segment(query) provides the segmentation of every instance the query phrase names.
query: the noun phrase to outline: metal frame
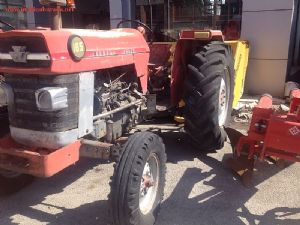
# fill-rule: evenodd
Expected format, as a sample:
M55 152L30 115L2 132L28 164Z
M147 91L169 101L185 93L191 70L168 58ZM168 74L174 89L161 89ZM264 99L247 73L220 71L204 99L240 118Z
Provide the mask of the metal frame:
M93 132L93 119L94 97L94 82L95 76L94 72L84 72L79 74L79 108L78 129L78 137L80 138L88 134Z
M58 149L62 147L70 144L77 140L79 132L78 129L74 129L61 132L53 132L37 131L19 128L11 126L10 127L10 134L13 139L18 142L28 146L33 146L37 148ZM2 145L1 138L0 140L0 146ZM0 153L1 155L1 150Z
M30 174L39 177L50 177L78 161L79 157L80 141L76 141L73 143L57 150L53 151L42 149L37 149L27 148L15 142L10 136L6 136L5 138L1 139L0 152L0 166L1 168L21 173Z
M290 110L287 115L276 114L272 108L272 97L267 95L263 96L253 111L253 115L248 135L240 138L236 146L235 152L239 158L244 152L244 147L248 146L247 154L249 159L257 157L261 160L263 160L267 157L275 157L293 161L300 162L300 90L295 90L291 92L291 99Z

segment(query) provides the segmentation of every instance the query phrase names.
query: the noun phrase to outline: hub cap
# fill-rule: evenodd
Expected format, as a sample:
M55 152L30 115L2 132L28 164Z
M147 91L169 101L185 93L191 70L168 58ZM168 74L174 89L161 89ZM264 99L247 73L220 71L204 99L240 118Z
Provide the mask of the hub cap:
M218 112L219 126L221 126L225 125L226 120L228 111L229 99L229 95L228 97L230 90L229 92L228 87L226 87L225 79L223 78L222 77L221 82L219 96L219 105ZM226 76L228 76L228 70L226 69L225 68Z
M156 199L159 181L159 162L156 154L151 154L148 159L143 170L143 174L142 176L140 188L139 203L139 207L142 213L144 214L148 214L152 209Z

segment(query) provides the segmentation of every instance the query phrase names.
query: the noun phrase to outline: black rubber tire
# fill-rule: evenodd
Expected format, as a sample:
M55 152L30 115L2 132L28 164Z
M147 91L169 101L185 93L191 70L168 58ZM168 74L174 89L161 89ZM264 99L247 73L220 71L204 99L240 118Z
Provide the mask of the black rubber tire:
M11 178L6 177L2 175L1 174L1 168L0 171L0 196L12 194L20 190L29 184L33 181L33 177L29 175L21 174L18 176ZM0 122L1 126L0 131L0 139L9 133L9 126L8 117L6 109L2 108L0 110L1 115L0 116Z
M188 65L188 74L185 80L184 99L186 104L185 111L185 129L194 141L198 149L205 150L217 150L223 148L227 135L223 128L230 120L232 108L235 72L234 71L234 62L231 50L229 46L222 42L211 42L203 47L191 57L190 63ZM225 123L220 126L219 123L219 96L222 77L224 80L228 95L227 96L228 102L227 113Z
M6 135L9 131L9 121L8 123L9 119L8 118L7 107L0 107L0 125L1 123L0 130L0 138Z
M165 147L161 138L153 133L147 132L139 132L130 137L124 147L119 162L115 165L115 169L111 184L111 191L109 198L111 205L111 211L113 223L115 225L152 225L154 224L159 211L161 202L162 202L165 183L166 163L166 158ZM140 189L143 172L146 162L151 154L155 154L158 160L159 180L155 200L151 209L147 214L143 214L140 209L139 204Z
M0 185L1 183L0 190L0 196L13 194L19 191L33 182L34 178L34 177L24 174L20 174L17 176L12 178L8 178L4 176L0 175Z

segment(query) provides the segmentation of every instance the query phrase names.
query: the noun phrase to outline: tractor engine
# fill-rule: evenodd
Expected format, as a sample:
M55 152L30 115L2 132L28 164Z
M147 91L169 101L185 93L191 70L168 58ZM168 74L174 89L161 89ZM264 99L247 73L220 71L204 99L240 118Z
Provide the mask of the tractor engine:
M111 72L108 70L100 71L96 74L94 96L94 107L93 112L94 118L101 118L95 124L93 136L98 139L105 136L106 142L112 142L121 137L122 133L127 132L135 125L139 118L141 110L138 104L129 107L129 105L143 99L143 95L138 90L138 83L130 78L135 77L130 74L130 68L125 68L125 70L117 71L115 69Z

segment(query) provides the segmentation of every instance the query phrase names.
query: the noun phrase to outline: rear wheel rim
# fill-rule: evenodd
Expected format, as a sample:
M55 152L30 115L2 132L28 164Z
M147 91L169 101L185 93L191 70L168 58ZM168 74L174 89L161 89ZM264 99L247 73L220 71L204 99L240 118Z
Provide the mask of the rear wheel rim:
M226 83L225 79L229 76L228 71L228 69L225 69L225 76L227 77L222 77L221 80L219 95L219 99L218 114L219 126L224 126L226 122L228 112L229 102L229 93L230 91Z
M149 157L144 167L142 176L141 181L140 191L139 198L139 207L141 212L145 215L149 213L153 208L157 196L159 180L159 162L158 157L156 154L152 153Z

